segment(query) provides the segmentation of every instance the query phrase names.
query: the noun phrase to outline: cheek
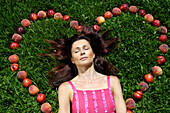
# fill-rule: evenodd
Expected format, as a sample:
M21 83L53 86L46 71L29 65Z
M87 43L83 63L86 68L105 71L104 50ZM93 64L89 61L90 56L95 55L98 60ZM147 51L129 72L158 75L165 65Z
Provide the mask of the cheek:
M73 53L71 60L71 61L75 63L75 62L78 58L78 56L74 54Z

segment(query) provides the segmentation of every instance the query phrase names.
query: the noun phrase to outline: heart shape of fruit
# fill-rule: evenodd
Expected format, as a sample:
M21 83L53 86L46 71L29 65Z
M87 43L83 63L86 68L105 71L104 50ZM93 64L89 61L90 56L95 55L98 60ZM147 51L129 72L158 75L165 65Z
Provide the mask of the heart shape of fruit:
M93 29L97 31L97 30L101 29L99 25L105 23L106 19L109 19L118 16L123 12L127 12L129 8L129 12L136 15L137 11L139 15L143 16L146 22L151 23L156 27L158 27L158 30L161 34L159 38L159 40L163 43L167 42L167 38L165 34L167 33L167 31L166 27L162 26L160 28L160 21L158 20L154 20L153 16L150 14L146 14L146 12L144 9L140 9L138 12L138 8L135 6L130 6L130 8L127 4L123 4L119 7L121 8L116 7L112 9L112 13L111 11L106 11L104 14L104 16L98 16L96 19L98 25L93 25ZM43 112L51 112L52 110L51 105L47 102L45 103L46 96L42 93L38 94L40 90L39 89L36 85L30 85L32 84L32 80L28 78L27 79L27 75L26 71L22 70L23 71L19 71L17 74L18 79L21 80L24 87L29 87L29 93L32 95L37 95L37 98L36 98L39 103L42 103L41 110ZM144 78L147 83L145 83L146 82L140 82L139 84L142 88L139 90L135 92L134 91L133 97L135 100L135 101L132 98L128 98L126 101L126 103L128 110L129 113L133 111L129 110L132 109L135 107L135 102L136 101L138 101L142 98L143 94L143 92L147 90L149 88L148 83L152 83L153 81L153 75L154 75L158 76L162 74L162 69L158 66L154 66L152 69L152 74L146 74L144 77ZM63 16L62 14L58 12L56 14L53 10L49 10L47 13L44 11L39 11L37 14L33 13L30 15L30 19L34 22L38 20L38 19L41 20L45 19L47 17L47 14L50 19L50 17L54 17L54 20L70 22L70 26L73 28L75 28L79 33L81 30L81 25L80 27L78 21L74 20L70 21L71 19L69 15L67 15ZM23 19L21 22L22 27L18 27L17 32L19 33L15 33L12 37L13 42L9 45L12 50L20 47L18 43L22 40L22 34L26 32L25 28L26 29L29 30L29 25L30 27L31 23L28 19ZM10 68L13 72L18 71L19 69L19 65L17 64L19 60L19 55L18 57L15 53L14 55L9 56L9 60L12 64L13 63ZM162 44L159 48L161 53L167 53L167 52L169 48L166 44ZM164 56L157 56L158 60L157 61L159 65L161 65L165 63L165 59Z

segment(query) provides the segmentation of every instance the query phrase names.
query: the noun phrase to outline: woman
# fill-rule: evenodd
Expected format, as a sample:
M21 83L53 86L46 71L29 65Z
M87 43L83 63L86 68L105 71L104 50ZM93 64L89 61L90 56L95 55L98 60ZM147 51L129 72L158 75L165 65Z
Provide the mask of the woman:
M101 56L115 48L119 41L119 38L114 39L110 40L104 40L106 37L109 31L102 34L101 31L96 31L91 28L83 24L81 33L72 37L69 39L58 39L54 41L46 40L52 45L55 50L49 50L53 53L50 54L58 60L62 61L64 64L57 67L48 73L54 72L52 77L48 83L58 87L59 113L68 113L72 110L72 113L115 113L126 113L126 106L123 98L121 86L119 80L116 76L116 74L119 71ZM55 73L54 70L55 70L58 69Z

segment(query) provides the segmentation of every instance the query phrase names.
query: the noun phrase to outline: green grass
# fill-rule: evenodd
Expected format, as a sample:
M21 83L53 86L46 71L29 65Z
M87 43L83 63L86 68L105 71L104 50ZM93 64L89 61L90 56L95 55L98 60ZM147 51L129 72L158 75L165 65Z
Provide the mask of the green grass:
M36 101L36 96L31 96L28 91L28 88L23 88L21 81L18 80L16 76L17 72L13 72L9 69L11 64L8 60L8 57L13 54L16 54L20 57L19 62L20 70L25 70L32 81L32 83L39 87L40 91L39 93L43 93L47 96L46 101L50 103L52 107L52 111L56 113L58 111L57 90L47 85L48 81L46 74L59 63L53 58L39 57L35 56L40 53L45 53L44 49L48 49L49 45L44 39L52 40L58 38L69 37L78 32L69 26L69 22L65 22L61 20L56 21L52 18L48 18L32 22L30 27L26 29L26 33L21 35L23 39L19 42L20 48L12 50L8 47L12 41L12 36L16 31L17 27L21 26L21 20L27 18L28 20L31 13L38 13L38 11L43 10L46 12L50 9L52 9L56 12L60 12L64 15L70 15L71 20L76 20L80 23L84 23L90 26L97 24L96 21L97 16L103 15L105 11L109 10L110 12L115 7L120 7L121 4L126 3L130 6L134 5L141 9L145 9L149 13L153 15L155 19L159 19L162 26L166 26L168 30L167 37L170 36L169 28L170 28L169 12L170 2L167 0L120 0L109 0L105 1L95 0L91 1L71 0L56 1L46 0L42 0L38 2L31 0L16 0L12 2L9 0L0 1L1 12L0 23L0 60L1 64L0 69L0 112L13 113L40 113L41 104ZM161 66L163 73L160 77L154 77L154 82L149 84L149 88L143 95L141 101L137 102L133 112L136 113L166 113L170 112L169 100L169 77L170 73L169 69L170 65L169 56L169 52L165 54L161 53L158 48L162 43L158 39L159 35L158 28L151 25L145 22L144 18L136 14L132 14L128 12L122 12L120 16L107 19L106 22L100 25L101 29L113 29L111 37L121 37L121 44L114 50L103 57L117 67L120 71L120 81L122 86L124 99L131 98L133 97L133 93L140 88L138 85L141 81L144 81L144 75L150 73L153 66L157 65L157 55L163 55L166 59L166 63ZM169 38L166 43L169 47Z

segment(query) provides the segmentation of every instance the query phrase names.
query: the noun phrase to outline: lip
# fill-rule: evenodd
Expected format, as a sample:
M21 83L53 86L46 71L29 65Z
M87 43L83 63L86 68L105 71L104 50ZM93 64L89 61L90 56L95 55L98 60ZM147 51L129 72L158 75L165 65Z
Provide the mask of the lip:
M89 57L83 57L79 59L83 61L85 60Z

